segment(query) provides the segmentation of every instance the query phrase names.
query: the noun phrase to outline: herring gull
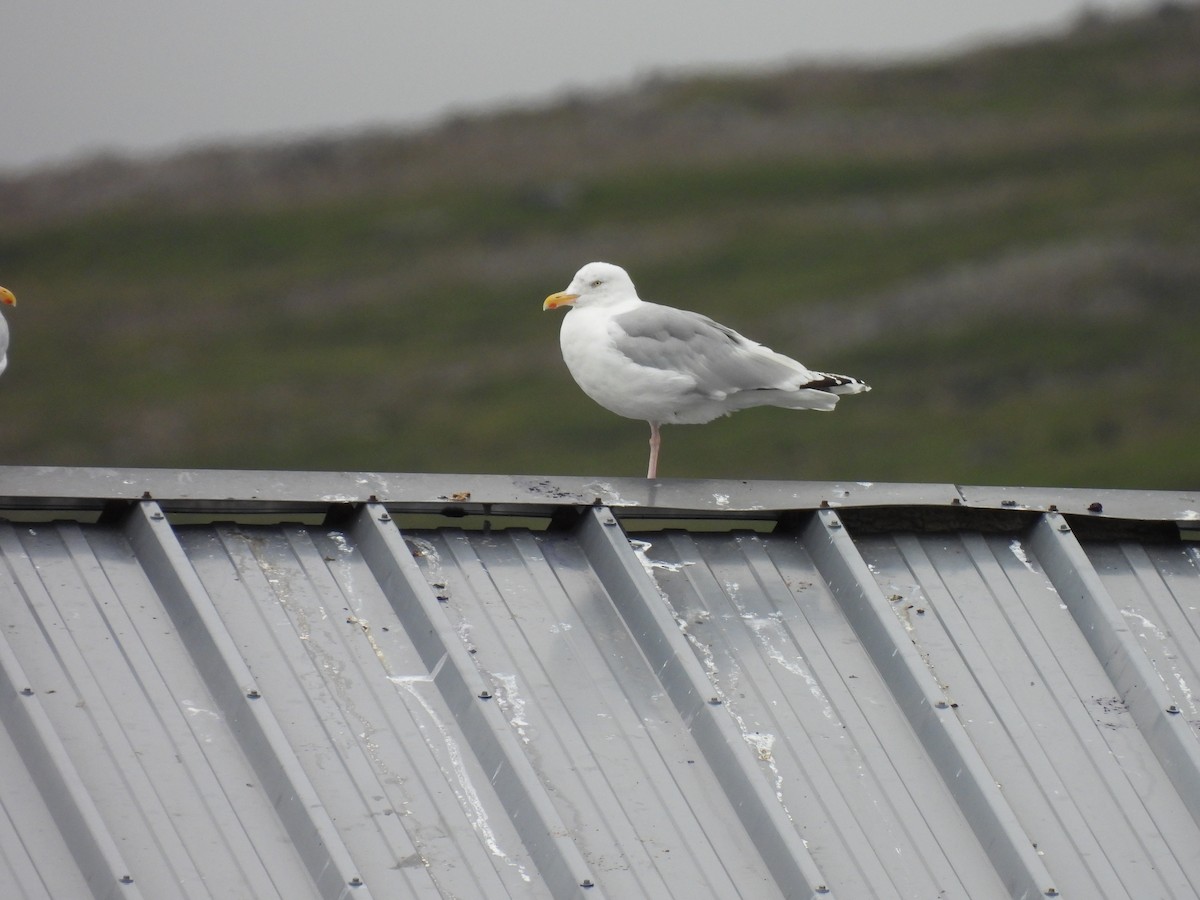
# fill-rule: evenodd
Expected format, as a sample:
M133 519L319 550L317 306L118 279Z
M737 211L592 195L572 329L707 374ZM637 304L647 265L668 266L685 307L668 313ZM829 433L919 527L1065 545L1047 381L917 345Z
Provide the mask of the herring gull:
M570 306L560 329L560 346L566 366L583 391L597 403L618 415L648 421L651 433L648 478L656 479L662 424L701 424L741 409L766 405L793 409L832 410L841 395L870 391L869 385L853 377L810 370L798 362L749 339L703 315L641 300L627 271L615 265L593 261L579 270L566 290L552 294L543 302L543 311Z
M9 329L7 323L1 314L0 317L0 374L4 371L7 366L7 350L9 343ZM5 288L0 287L0 304L16 306L16 299L12 292Z

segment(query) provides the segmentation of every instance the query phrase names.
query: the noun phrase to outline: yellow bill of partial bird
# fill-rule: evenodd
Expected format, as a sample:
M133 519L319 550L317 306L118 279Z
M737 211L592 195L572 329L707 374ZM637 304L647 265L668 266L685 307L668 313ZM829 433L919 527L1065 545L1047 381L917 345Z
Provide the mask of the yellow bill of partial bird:
M7 357L10 335L8 325L4 318L0 315L0 375L4 372L8 364ZM11 291L4 287L0 287L0 303L16 307L16 297Z
M547 297L543 303L543 311L558 309L560 307L573 305L580 295L563 292L557 292Z

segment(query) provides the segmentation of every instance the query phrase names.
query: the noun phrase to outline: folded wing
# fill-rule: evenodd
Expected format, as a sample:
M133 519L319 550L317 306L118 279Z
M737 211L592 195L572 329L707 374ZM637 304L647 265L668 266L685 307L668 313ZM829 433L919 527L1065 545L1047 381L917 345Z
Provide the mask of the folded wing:
M748 339L737 332L700 314L645 302L633 310L614 317L618 332L613 340L617 349L637 365L678 373L692 380L695 393L709 400L722 403L730 410L761 405L772 405L796 408L832 409L839 395L868 389L857 379L809 370L799 362Z

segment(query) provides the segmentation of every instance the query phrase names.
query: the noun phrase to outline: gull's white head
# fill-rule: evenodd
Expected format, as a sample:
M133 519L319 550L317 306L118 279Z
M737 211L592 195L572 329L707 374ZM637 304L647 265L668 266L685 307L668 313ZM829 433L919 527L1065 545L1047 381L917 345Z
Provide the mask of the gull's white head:
M569 286L563 291L552 294L543 302L543 310L556 309L565 306L576 306L581 307L626 301L637 296L633 283L626 271L619 266L602 262L593 262L586 265L577 272Z

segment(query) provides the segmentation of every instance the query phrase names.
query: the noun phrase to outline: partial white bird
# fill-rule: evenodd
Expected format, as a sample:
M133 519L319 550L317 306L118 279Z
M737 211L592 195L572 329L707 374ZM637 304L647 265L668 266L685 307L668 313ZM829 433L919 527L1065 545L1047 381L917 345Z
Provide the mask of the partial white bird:
M1 314L0 316L0 374L3 373L7 366L7 350L9 343L9 326ZM16 306L16 299L12 292L5 288L0 287L0 304Z
M749 339L703 315L641 300L627 271L615 265L593 261L579 270L566 290L552 294L543 302L543 310L571 307L561 326L560 343L564 362L583 391L597 403L618 415L648 421L651 430L648 478L656 478L663 424L701 424L741 409L766 405L795 409L832 410L841 395L870 391L869 385L853 377L809 370L802 364Z

